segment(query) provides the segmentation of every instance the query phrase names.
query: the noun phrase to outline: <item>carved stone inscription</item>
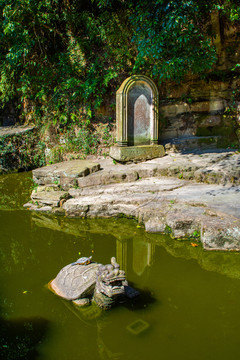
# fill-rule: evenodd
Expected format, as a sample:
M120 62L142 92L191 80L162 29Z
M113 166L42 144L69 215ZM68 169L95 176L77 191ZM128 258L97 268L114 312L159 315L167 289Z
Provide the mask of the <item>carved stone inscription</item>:
M150 144L151 132L150 134L151 112L151 107L152 103L151 90L149 86L140 81L134 83L128 94L127 108L128 124L128 145L146 145Z

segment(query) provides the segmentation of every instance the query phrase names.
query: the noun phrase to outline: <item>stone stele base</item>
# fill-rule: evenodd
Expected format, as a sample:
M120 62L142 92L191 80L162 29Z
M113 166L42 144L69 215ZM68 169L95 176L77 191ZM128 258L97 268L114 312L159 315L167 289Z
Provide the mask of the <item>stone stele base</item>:
M155 158L162 157L165 155L165 151L163 146L161 145L143 145L139 146L129 146L125 147L115 146L111 147L109 155L114 159L117 161L121 162L136 161L142 161L149 160Z

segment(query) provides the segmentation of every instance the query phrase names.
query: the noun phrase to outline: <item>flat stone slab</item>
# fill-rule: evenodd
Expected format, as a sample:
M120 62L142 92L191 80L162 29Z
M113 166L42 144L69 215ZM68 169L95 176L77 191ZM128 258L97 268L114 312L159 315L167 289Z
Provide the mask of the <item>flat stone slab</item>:
M86 160L78 160L68 161L33 170L33 178L36 183L40 185L53 184L58 184L65 190L74 186L85 187L100 186L106 184L134 181L143 178L164 176L175 177L180 179L193 180L210 184L229 184L240 185L240 152L218 150L210 151L199 151L183 154L169 154L163 157L150 160L135 164L113 164L112 159L100 159L101 165L97 162Z
M201 233L201 238L204 248L214 250L240 250L240 188L231 186L196 184L183 180L163 178L144 179L129 183L114 184L97 187L77 189L72 189L68 192L72 198L66 201L63 205L66 215L72 217L108 217L117 216L124 213L127 216L134 217L145 224L146 231L151 232L170 232L174 238L184 238L193 236L194 233Z
M169 176L176 176L180 178L194 180L198 182L204 182L212 184L226 184L227 182L240 185L240 153L238 152L224 150L219 149L203 151L195 151L182 154L178 153L170 154L160 159L153 159L145 163L155 165L156 169L158 175Z
M65 200L70 197L69 196L68 192L62 191L37 191L33 190L31 197L33 204L39 205L42 206L48 205L49 206L56 207L60 206L60 202L61 200Z
M138 146L132 146L126 147L114 146L110 148L110 156L114 159L121 162L136 161L141 161L148 160L150 159L163 157L165 155L165 151L163 146L161 145L140 145Z
M73 160L71 161L66 161L59 163L47 166L33 170L33 179L36 183L40 185L53 184L60 184L64 188L76 185L76 178L84 177L96 171L100 170L100 164L95 162L91 162L87 160Z
M190 238L196 234L201 234L201 240L205 249L212 250L240 250L240 152L215 150L206 152L195 152L183 154L169 154L163 157L135 164L113 164L112 159L101 159L101 170L87 176L83 169L83 176L70 171L69 178L65 174L58 176L66 170L54 164L52 173L48 173L48 166L42 178L55 175L62 183L63 179L74 179L77 186L66 185L66 191L61 194L58 185L39 186L37 192L32 194L33 205L29 208L35 210L51 206L54 213L64 214L71 217L80 217L89 218L118 216L122 214L136 218L144 224L147 232L171 233L174 238Z
M35 129L35 126L2 126L4 127L0 127L0 137L3 136L9 136L26 132L31 131Z
M167 201L172 207L177 202L190 204L192 207L199 206L203 208L208 207L218 212L222 212L240 219L240 187L227 186L217 185L195 184L188 181L166 178L152 178L139 180L135 182L107 185L99 187L76 189L69 189L69 195L73 198L67 201L65 205L75 203L85 205L91 205L97 199L98 204L107 202L123 204L140 205L154 204L159 203L161 206L161 201Z
M165 176L172 177L176 177L180 179L193 180L197 182L202 182L210 184L227 184L240 185L240 153L232 151L218 149L220 150L197 151L183 154L177 153L172 153L160 158L157 158L139 163L123 164L113 164L112 159L101 159L101 171L84 178L78 179L78 186L81 187L95 186L120 182L129 182L143 178Z
M87 187L117 183L125 182L129 182L138 180L139 177L138 172L133 170L134 169L122 168L118 168L114 169L106 169L98 172L91 175L86 178L79 178L77 181L78 185L80 188Z

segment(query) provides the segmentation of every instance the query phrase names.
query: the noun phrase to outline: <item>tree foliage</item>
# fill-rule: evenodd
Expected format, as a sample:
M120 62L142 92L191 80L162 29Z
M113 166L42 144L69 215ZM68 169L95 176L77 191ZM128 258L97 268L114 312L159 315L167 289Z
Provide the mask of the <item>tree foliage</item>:
M152 7L147 6L148 0L137 2L131 17L133 25L136 30L133 38L138 47L138 53L135 64L135 70L142 71L146 67L153 76L161 81L172 79L177 80L181 79L187 72L191 71L197 73L207 70L216 62L216 53L212 44L210 31L208 24L211 8L208 1L198 1L194 0L186 1L172 1L158 0L152 1Z
M53 121L60 121L64 123L70 120L74 121L76 112L81 106L85 108L85 115L91 115L91 109L99 106L110 82L114 80L121 72L129 72L131 57L134 58L128 45L131 40L127 27L127 16L120 11L116 13L112 10L102 10L95 4L90 1L82 2L77 1L44 0L40 2L36 0L2 0L0 5L1 13L0 37L1 53L0 62L1 66L0 99L2 106L15 96L21 100L28 99L30 103L34 103L34 117L41 118L51 115ZM126 23L122 24L123 18L126 18ZM128 58L128 66L124 59Z
M17 98L21 108L26 98L31 105L32 118L35 120L65 123L77 121L80 115L80 110L84 109L84 117L91 117L95 108L99 107L104 98L110 94L126 76L140 72L147 74L160 83L167 80L181 80L186 73L202 73L210 69L217 60L216 52L213 43L214 34L209 24L211 12L217 9L232 22L239 22L240 6L239 1L229 0L202 1L194 0L115 0L0 0L0 105L3 106L12 99Z

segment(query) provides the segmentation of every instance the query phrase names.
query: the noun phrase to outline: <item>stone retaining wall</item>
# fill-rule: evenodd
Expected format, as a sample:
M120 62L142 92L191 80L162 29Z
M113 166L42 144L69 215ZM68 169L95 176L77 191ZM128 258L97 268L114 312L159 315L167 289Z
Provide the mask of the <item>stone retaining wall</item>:
M4 127L0 128L0 173L4 173L14 171L28 170L45 165L45 144L40 141L39 130L32 126L21 126L17 127Z

